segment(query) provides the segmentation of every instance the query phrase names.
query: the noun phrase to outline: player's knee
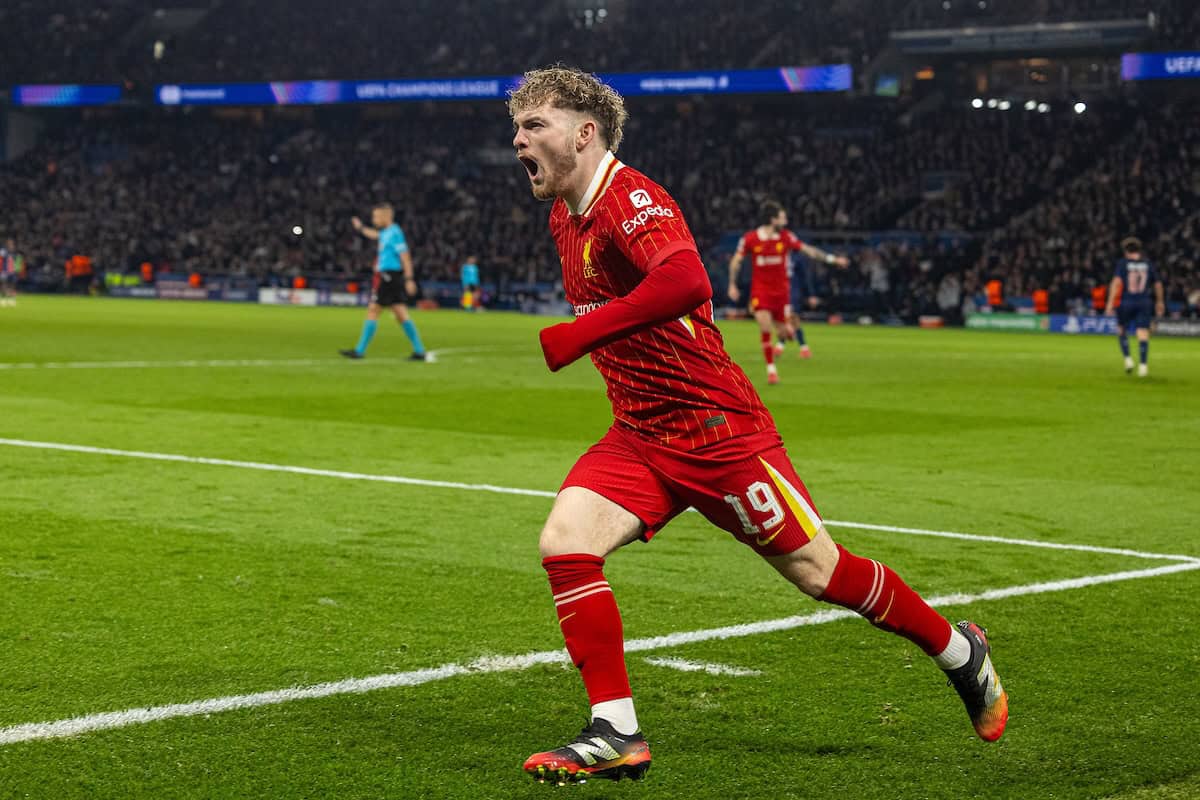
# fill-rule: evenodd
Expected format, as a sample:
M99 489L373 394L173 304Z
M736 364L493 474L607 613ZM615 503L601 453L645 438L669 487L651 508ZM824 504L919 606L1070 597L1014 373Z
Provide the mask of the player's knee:
M585 544L584 538L575 526L568 524L553 515L547 521L542 530L539 540L539 551L542 558L581 552Z
M810 542L788 555L768 559L782 575L807 595L817 597L823 593L828 585L838 561L838 551L829 534L822 529Z

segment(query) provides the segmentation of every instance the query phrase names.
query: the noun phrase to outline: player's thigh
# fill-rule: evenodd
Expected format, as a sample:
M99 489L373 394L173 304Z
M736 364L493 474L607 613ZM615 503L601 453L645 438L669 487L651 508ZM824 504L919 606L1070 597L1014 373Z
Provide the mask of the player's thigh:
M738 460L709 476L710 486L691 499L693 503L710 521L729 532L760 555L787 579L807 594L816 597L826 588L838 558L838 552L813 504L810 496L782 446L774 446Z
M686 507L651 470L638 446L625 434L614 427L578 460L564 481L541 536L540 545L543 556L579 552L586 552L602 556L635 539L649 540L655 532Z
M820 532L822 522L803 483L797 474L776 434L772 432L733 439L676 457L677 464L668 464L671 488L712 522L764 557L787 555L804 546Z
M377 320L381 314L382 306L376 302L369 302L367 310L367 318L370 320Z
M402 303L392 304L391 309L396 320L402 324L410 319L409 311L407 305Z
M568 486L559 492L543 529L539 544L540 555L544 558L549 556L582 553L605 557L618 548L641 537L645 525L635 514L608 498L590 489L578 486Z
M1138 327L1136 330L1136 337L1138 341L1143 342L1149 341L1151 332L1148 323L1146 327Z
M762 333L769 333L772 328L772 315L769 310L758 306L754 311L754 317Z

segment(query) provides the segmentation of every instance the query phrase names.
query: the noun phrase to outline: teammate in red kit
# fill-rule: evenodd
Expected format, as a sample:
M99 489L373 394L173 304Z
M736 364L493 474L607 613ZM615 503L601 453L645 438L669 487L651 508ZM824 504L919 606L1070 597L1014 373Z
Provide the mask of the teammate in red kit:
M793 467L771 417L744 373L730 360L713 319L710 283L681 210L663 188L615 158L626 114L621 96L593 76L564 66L528 72L509 100L517 157L526 169L535 198L553 201L549 224L562 261L564 287L577 319L546 328L539 335L546 362L553 372L588 354L605 379L616 420L606 435L580 458L565 479L538 541L568 653L582 675L591 706L591 721L576 738L555 749L530 755L523 768L538 780L560 783L595 778L641 777L650 765L650 750L638 724L624 660L621 615L603 571L606 556L627 543L649 539L689 505L746 544L807 595L858 611L876 626L915 641L951 677L981 738L994 741L1005 730L1008 700L992 666L983 630L968 621L950 625L884 564L854 555L832 541Z
M787 213L777 201L765 201L759 210L760 225L742 236L729 263L729 278L728 295L736 304L740 298L737 280L743 258L748 256L751 260L752 274L750 294L750 308L759 326L763 353L767 364L768 384L777 384L779 379L774 357L783 350L783 342L795 337L800 345L800 356L810 358L811 352L798 328L793 327L788 261L791 252L798 251L809 257L842 267L849 266L846 257L832 254L803 242L786 229ZM774 347L770 339L773 325L780 343Z

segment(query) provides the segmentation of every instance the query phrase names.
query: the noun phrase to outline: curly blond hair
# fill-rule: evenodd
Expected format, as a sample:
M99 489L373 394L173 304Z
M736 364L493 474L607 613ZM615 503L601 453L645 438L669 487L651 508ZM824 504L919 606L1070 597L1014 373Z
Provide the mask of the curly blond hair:
M556 65L551 67L526 71L518 87L510 92L508 106L510 114L514 119L521 112L549 103L552 107L582 112L594 118L608 150L616 153L623 135L623 126L628 117L622 97L613 89L594 75L575 68Z

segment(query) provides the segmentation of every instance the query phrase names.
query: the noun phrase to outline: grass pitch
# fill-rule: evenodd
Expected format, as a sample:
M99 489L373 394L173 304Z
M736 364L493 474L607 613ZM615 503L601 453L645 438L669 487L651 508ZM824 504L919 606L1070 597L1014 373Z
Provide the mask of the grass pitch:
M562 649L535 542L550 499L331 476L336 472L553 491L575 459L611 421L600 378L586 361L553 376L543 366L535 332L546 320L503 314L422 313L416 321L439 363L411 365L400 328L385 320L366 360L350 363L335 354L358 338L361 310L23 297L16 309L0 309L0 438L114 449L121 455L0 445L0 740L16 726L456 665L475 667L417 683L0 744L0 797L155 797L526 798L549 793L519 772L524 756L571 738L585 722L586 702L577 674L555 662L499 670L496 658ZM654 764L644 783L595 783L557 790L597 798L1200 798L1200 640L1193 631L1200 570L1189 571L948 605L942 612L988 626L1013 712L1007 734L995 746L976 741L957 697L917 648L855 619L637 651L627 658ZM781 385L767 388L751 323L725 325L728 348L757 383L820 510L827 519L1199 557L1200 342L1154 339L1149 379L1126 377L1111 339L969 332L811 327L812 362L784 355ZM749 551L695 515L683 515L650 544L625 548L607 566L631 640L815 613L822 607L791 589ZM1174 561L831 526L834 537L856 551L888 562L925 595L968 594L1182 564ZM131 456L134 452L313 468L316 475ZM760 671L756 677L683 672L645 661L653 656Z

